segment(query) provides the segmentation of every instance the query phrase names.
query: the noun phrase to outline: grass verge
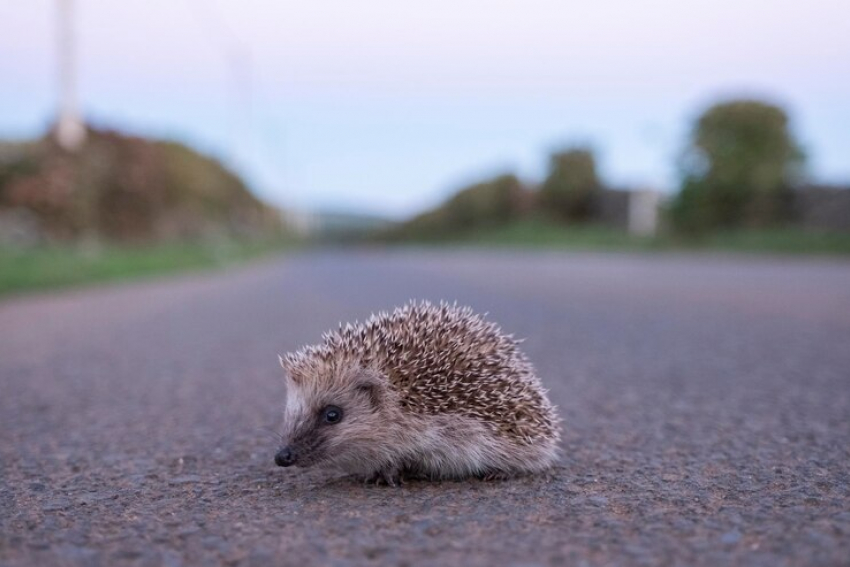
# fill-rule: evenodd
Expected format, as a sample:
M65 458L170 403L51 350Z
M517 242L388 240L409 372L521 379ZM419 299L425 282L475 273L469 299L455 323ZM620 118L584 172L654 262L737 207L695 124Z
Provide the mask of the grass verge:
M415 242L443 245L471 245L491 247L536 248L583 250L638 251L664 250L693 251L715 251L744 253L843 255L850 254L850 234L810 232L792 228L756 230L722 231L696 238L688 238L666 234L644 237L632 236L623 231L600 226L568 226L535 219L516 221L501 227L478 230L454 237L444 237L434 240Z
M213 268L247 260L291 248L295 243L287 240L266 240L262 241L223 241L214 243L177 243L134 246L98 245L45 247L24 250L0 248L0 296L18 292L72 286L95 282L114 281L196 269Z

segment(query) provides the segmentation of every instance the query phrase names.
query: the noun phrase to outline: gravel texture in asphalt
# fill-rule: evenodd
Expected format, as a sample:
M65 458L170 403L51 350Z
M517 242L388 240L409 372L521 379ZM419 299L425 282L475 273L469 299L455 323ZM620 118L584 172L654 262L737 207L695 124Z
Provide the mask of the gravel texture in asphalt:
M481 251L309 252L237 270L3 300L0 316L0 565L517 565L849 565L850 554L850 265L846 261L698 256L485 252ZM366 486L327 470L278 469L273 462L285 393L276 355L319 339L321 331L412 299L455 300L476 308L520 338L564 418L563 459L550 474L506 481L412 482L400 488Z

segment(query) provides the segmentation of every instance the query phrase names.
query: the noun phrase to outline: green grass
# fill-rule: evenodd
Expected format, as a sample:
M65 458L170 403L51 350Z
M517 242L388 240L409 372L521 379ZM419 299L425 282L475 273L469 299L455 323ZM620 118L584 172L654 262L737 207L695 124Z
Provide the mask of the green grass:
M850 254L850 233L836 233L810 232L797 229L772 229L760 230L721 232L707 236L704 240L696 242L695 245L713 249L736 252L754 252L788 254L819 254L835 255Z
M464 243L489 246L534 247L578 249L600 249L623 250L648 249L657 246L656 238L634 237L622 231L598 226L574 226L570 227L548 222L532 220L523 220L502 227L482 230L464 236L459 241Z
M745 253L795 254L826 254L837 255L850 254L850 234L809 232L798 229L780 229L725 231L706 235L699 238L688 238L667 234L649 237L634 237L623 231L599 226L568 226L536 219L526 219L502 227L478 230L459 236L430 241L442 245L470 245L492 247L537 248L581 250L636 251L667 250L692 251L715 251Z
M244 242L228 241L212 243L196 243L162 244L139 246L76 246L48 247L23 250L0 248L0 296L16 292L81 285L94 282L114 281L189 270L219 267L283 250L292 245L292 241L274 240Z

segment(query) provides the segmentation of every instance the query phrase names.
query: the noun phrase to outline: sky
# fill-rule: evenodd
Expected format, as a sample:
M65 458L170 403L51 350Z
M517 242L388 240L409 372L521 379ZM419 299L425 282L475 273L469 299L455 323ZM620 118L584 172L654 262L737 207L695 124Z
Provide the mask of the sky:
M782 105L790 113L793 130L809 156L809 176L816 181L850 184L850 3L846 0L652 0L432 0L414 3L395 0L314 0L307 2L244 0L75 0L81 109L87 120L99 126L181 141L217 157L241 174L258 195L274 204L297 209L359 212L403 218L437 203L464 185L498 173L513 172L532 182L545 176L549 152L578 143L595 148L602 178L612 186L676 190L676 162L695 118L713 102L734 97L755 97ZM0 3L0 139L41 135L56 114L56 0Z

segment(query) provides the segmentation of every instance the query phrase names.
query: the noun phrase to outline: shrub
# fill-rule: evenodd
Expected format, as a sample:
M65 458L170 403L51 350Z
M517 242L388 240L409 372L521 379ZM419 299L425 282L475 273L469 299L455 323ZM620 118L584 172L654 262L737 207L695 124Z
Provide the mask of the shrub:
M594 155L589 148L574 148L553 154L550 158L549 172L539 192L539 205L546 211L552 213L563 220L582 222L593 220L596 196L602 187L597 174Z
M774 225L788 218L792 185L798 177L803 161L803 154L789 132L787 115L781 108L758 101L741 100L721 103L710 108L697 120L682 159L682 187L670 210L672 223L681 230L695 232L718 228Z
M281 227L277 212L254 197L240 179L218 162L177 143L153 141L108 131L90 129L84 146L74 153L65 152L48 136L27 144L0 144L0 212L22 210L34 215L46 240L69 240L94 237L117 241L166 240L215 236L262 236L276 233Z
M460 233L473 229L503 225L519 218L527 210L530 199L527 191L517 177L507 173L493 179L475 184L461 190L437 208L419 215L407 222L393 229L390 235L395 237L436 238Z

